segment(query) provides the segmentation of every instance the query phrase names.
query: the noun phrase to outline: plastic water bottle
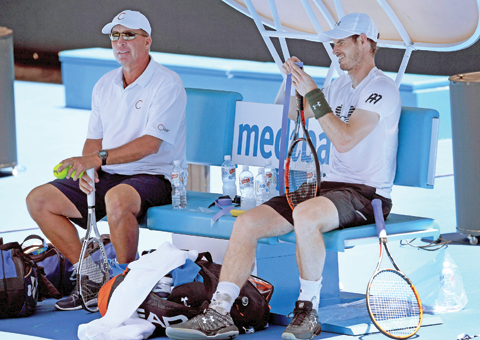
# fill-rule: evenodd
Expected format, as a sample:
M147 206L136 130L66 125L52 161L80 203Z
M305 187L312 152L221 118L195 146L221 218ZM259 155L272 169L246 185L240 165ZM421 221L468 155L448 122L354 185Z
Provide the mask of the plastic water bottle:
M248 210L255 207L254 181L253 174L249 170L249 165L243 165L241 173L239 177L241 197L241 210Z
M185 170L181 166L181 160L174 160L174 166L173 170L171 174L172 196L172 205L174 209L184 209L186 206L186 177Z
M435 312L440 313L454 312L459 311L462 307L461 303L459 300L459 296L457 293L457 287L455 277L455 273L451 267L449 262L445 261L443 264L443 268L440 275L440 290L438 298L435 305Z
M307 172L307 184L314 183L315 181L316 168L315 163L312 158L311 160L307 161L306 174Z
M236 169L235 165L231 161L231 155L224 155L224 161L221 167L223 187L222 188L223 195L228 195L232 199L234 199L236 195Z
M279 195L278 186L277 188L278 182L278 174L277 170L273 167L270 159L269 158L266 162L265 169L265 173L268 179L269 185L269 198L271 198Z
M255 190L256 202L256 206L260 205L269 199L269 185L268 178L265 173L265 169L264 168L260 168L259 167L257 176L255 178Z

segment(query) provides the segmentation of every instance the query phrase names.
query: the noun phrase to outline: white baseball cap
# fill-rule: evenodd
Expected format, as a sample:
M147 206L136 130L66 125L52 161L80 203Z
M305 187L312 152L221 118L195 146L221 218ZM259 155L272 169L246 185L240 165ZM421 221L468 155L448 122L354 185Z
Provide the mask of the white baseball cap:
M141 13L137 11L127 10L122 11L122 12L115 16L111 23L109 23L102 28L102 33L106 34L110 34L114 26L118 25L122 25L128 28L133 29L142 29L151 35L151 27L149 22L147 18Z
M319 42L326 42L330 41L334 39L343 39L349 37L353 35L359 35L363 33L370 39L377 42L378 36L378 30L375 24L371 18L367 15L363 13L352 13L343 17L337 22L332 30L324 32L319 35Z

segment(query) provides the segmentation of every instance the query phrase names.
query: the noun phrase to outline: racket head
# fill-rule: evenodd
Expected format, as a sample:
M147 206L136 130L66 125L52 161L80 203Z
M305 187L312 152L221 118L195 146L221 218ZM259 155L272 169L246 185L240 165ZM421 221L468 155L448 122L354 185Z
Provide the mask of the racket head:
M320 169L316 152L311 143L308 139L303 137L295 140L290 147L285 165L285 190L287 200L292 210L299 204L318 195L321 180Z
M402 273L393 269L384 269L375 273L368 284L366 298L367 309L370 317L378 330L385 335L394 339L406 339L414 335L419 329L421 325L423 317L423 310L420 298L416 289L409 279Z
M110 266L108 262L108 257L96 225L95 218L94 208L90 208L89 211L87 232L82 247L77 274L77 284L79 291L79 295L82 306L86 311L93 312L98 311L98 293L100 289L110 278Z

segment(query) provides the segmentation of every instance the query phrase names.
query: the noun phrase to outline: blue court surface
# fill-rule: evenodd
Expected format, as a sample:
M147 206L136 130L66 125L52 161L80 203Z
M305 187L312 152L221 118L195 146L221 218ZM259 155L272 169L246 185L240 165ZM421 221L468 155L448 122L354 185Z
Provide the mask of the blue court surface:
M53 179L52 169L61 159L81 154L87 127L89 111L65 108L64 89L62 85L16 81L15 86L15 98L17 133L18 169L16 176L6 176L3 169L0 179L0 235L5 242L22 241L28 234L42 234L27 212L25 201L28 192L35 187ZM454 234L456 229L454 183L451 139L439 140L435 190L395 187L393 193L393 212L435 218L440 225L442 234L461 240L463 235ZM480 334L480 263L480 247L466 244L451 244L447 250L459 268L468 300L464 309L458 312L426 316L426 320L435 320L435 325L423 326L414 338L455 340L460 333ZM76 339L78 325L99 318L99 313L91 314L85 311L59 312L54 309L55 300L50 299L39 303L35 314L27 318L0 320L0 340L67 339ZM345 292L364 294L369 279L374 270L378 257L378 245L371 244L358 246L339 254L341 290ZM407 275L426 266L439 252L428 252L401 245L397 242L391 242L390 247L397 262ZM171 234L141 229L140 250L156 248L164 242L171 240ZM320 322L335 313L337 318L348 320L353 317L365 315L364 305L358 305L320 311ZM284 326L270 325L266 330L247 335L240 335L239 339L280 339ZM324 332L317 339L381 339L386 337L378 333L356 336ZM100 225L100 233L108 232L108 226L103 221ZM428 294L428 286L419 295ZM414 244L426 245L418 240Z

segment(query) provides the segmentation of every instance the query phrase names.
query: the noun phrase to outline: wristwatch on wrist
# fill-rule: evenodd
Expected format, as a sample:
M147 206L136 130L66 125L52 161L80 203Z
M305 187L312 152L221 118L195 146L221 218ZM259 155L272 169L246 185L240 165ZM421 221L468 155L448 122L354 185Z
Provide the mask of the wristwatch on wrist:
M102 166L105 166L106 164L107 159L108 155L108 152L105 150L101 150L97 152L98 156L102 161Z

